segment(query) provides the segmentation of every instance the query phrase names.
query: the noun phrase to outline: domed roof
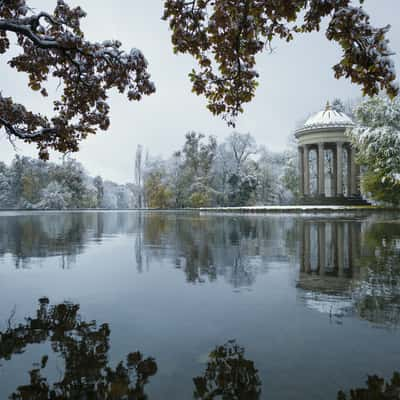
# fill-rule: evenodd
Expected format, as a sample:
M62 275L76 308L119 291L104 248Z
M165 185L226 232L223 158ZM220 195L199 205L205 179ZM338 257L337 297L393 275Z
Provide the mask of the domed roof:
M325 110L321 111L307 119L304 125L300 128L295 131L301 133L301 132L314 130L334 128L347 128L351 127L355 125L350 117L344 113L331 108L328 102Z

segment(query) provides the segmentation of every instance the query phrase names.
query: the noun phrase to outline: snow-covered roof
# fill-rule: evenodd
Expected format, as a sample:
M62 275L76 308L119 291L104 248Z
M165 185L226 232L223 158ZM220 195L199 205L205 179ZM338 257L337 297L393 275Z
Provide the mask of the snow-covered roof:
M350 117L344 113L331 108L328 102L326 109L315 114L308 118L304 125L300 128L296 130L296 133L301 133L307 131L332 128L347 128L351 127L355 125Z

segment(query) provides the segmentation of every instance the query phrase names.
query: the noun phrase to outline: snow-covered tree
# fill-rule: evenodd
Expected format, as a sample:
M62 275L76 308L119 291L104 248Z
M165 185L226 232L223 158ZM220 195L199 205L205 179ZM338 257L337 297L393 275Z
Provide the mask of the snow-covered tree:
M256 142L253 136L250 133L244 134L237 132L232 132L226 140L226 143L233 157L235 164L236 169L235 173L239 174L244 164L249 160L251 156L256 154L258 150Z
M57 209L61 210L69 208L71 203L72 195L66 187L57 182L54 181L49 183L49 185L42 190L40 194L42 199L32 207L34 208L41 209Z
M291 149L281 153L273 153L269 151L264 147L260 147L259 158L257 159L258 171L257 204L278 204L287 203L294 200L298 194L297 160L297 150Z
M103 201L101 206L102 208L111 209L117 209L118 207L118 195L115 184L112 182L105 181L104 184L104 192Z
M93 185L95 186L97 194L97 207L103 207L104 189L104 185L103 180L101 176L96 176L93 180Z
M397 204L400 203L400 98L398 97L392 100L383 96L376 96L362 102L355 110L355 114L358 124L355 128L351 129L348 133L357 152L357 160L365 169L362 180L362 188L375 200Z
M134 185L121 185L111 182L104 182L101 177L92 178L87 174L82 165L75 160L69 159L59 164L23 157L16 156L9 168L4 163L0 163L0 208L55 208L59 209L90 208L102 207L107 208L130 208L137 207L137 199Z
M292 148L282 153L271 153L265 148L259 147L253 137L249 134L233 133L227 137L225 141L218 144L216 140L210 136L207 142L204 135L191 132L185 136L185 142L181 151L176 152L166 162L158 158L148 157L144 170L144 181L148 186L146 192L149 196L152 191L163 197L165 189L170 197L168 201L168 207L174 207L233 206L286 203L293 201L298 193L297 164L297 151ZM166 201L153 201L152 204L166 204Z
M4 163L0 162L0 208L12 208L13 206L11 196L12 194L10 177L9 176L9 172L7 167Z

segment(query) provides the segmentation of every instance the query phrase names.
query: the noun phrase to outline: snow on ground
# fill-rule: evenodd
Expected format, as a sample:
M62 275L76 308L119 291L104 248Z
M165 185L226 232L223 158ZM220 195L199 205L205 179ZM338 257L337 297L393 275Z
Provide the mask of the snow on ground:
M333 211L338 212L347 211L364 211L387 210L388 208L374 206L370 206L334 205L281 205L283 206L275 205L269 206L254 206L232 207L208 207L198 208L202 212L266 212L264 213L273 212L326 212Z

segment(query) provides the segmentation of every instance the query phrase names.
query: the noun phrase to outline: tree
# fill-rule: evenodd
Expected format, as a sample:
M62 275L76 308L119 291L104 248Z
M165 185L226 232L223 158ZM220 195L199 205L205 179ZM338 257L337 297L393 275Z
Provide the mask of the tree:
M338 111L336 112L345 113L345 106L342 100L338 98L335 98L332 102L332 109Z
M60 80L62 89L61 97L54 101L54 114L51 118L29 111L25 107L0 93L0 128L4 128L10 139L16 138L38 145L40 159L49 159L49 149L54 149L64 153L78 150L80 141L98 129L105 130L109 127L109 107L106 101L109 90L115 88L121 93L126 92L128 100L139 100L144 96L156 91L147 69L147 62L139 49L132 49L129 53L123 52L120 41L110 40L99 43L89 43L80 27L80 20L87 15L80 7L70 8L64 0L59 0L52 14L44 12L35 13L25 0L18 1L0 0L0 55L10 51L10 35L15 32L21 53L12 57L8 63L11 67L28 74L30 88L41 93L45 98L48 94L44 84L50 76Z
M71 193L71 201L69 207L72 208L82 208L87 206L84 201L87 195L87 175L82 165L74 159L69 158L64 160L62 165L55 168L54 176L57 181L65 188Z
M5 208L12 207L11 196L11 184L9 176L7 167L4 163L0 162L0 208Z
M104 185L103 180L101 176L96 176L93 181L93 183L97 191L97 207L103 207L104 191Z
M65 209L102 207L107 208L130 208L138 206L135 200L136 188L131 184L121 185L111 182L104 182L100 176L93 178L88 175L81 164L75 160L71 159L64 160L63 164L57 164L29 158L16 156L9 168L4 163L0 163L0 208L28 208Z
M355 110L355 116L359 125L349 131L349 135L353 145L357 152L357 160L365 169L362 180L362 185L365 192L369 193L373 199L394 204L400 204L400 98L398 97L392 100L386 97L380 96L368 99L361 103Z
M55 182L51 182L48 186L41 191L41 199L34 208L43 209L57 209L62 210L68 208L71 202L71 193L67 189L62 187L59 183Z
M227 155L232 159L231 169L228 176L229 192L228 199L231 206L249 205L248 203L255 191L258 184L256 173L257 166L251 158L251 156L256 154L258 150L255 139L248 133L244 134L236 132L232 132L225 141L225 151L227 151Z
M185 193L185 187L184 172L182 168L183 164L183 157L181 151L175 151L172 156L167 163L167 167L169 179L169 184L173 198L174 206L176 208L181 208L185 205L185 201L184 197Z
M374 28L361 5L353 5L356 0L335 0L315 1L296 0L281 2L274 0L165 0L163 19L168 20L172 31L172 41L175 52L191 54L199 64L199 70L190 72L194 92L205 96L208 101L208 108L213 114L222 115L231 125L239 113L243 111L243 105L253 99L257 85L256 55L269 48L274 38L292 41L296 33L319 31L325 17L329 19L326 31L327 39L338 43L343 50L341 60L333 67L336 78L345 77L362 86L364 94L373 95L383 89L392 97L398 94L399 89L395 82L395 73L386 35L390 27ZM44 84L51 76L61 81L62 93L54 103L54 115L50 118L31 111L0 93L0 125L12 141L15 138L37 145L40 158L48 160L50 148L65 153L79 150L79 142L99 129L106 130L110 125L109 117L108 92L113 88L126 93L129 100L137 100L156 91L147 69L147 62L141 51L133 49L127 54L118 40L108 40L101 43L87 41L80 26L81 19L87 15L80 7L71 8L62 0L58 0L53 13L35 12L26 1L0 0L0 55L10 51L10 36L15 33L21 53L11 58L8 65L28 75L30 88L46 97L48 93Z
M236 169L235 173L240 174L243 164L248 160L250 156L256 154L258 150L255 140L249 133L243 134L236 132L232 132L226 141L228 147L229 147L235 162Z
M236 206L249 205L249 201L256 190L258 183L257 177L255 175L247 174L246 175L242 174L239 175L235 173L230 176L228 182L231 188L228 199L231 206Z
M190 203L191 207L196 208L205 207L209 205L210 199L209 194L206 192L195 191L190 197Z
M286 158L282 179L283 186L287 192L285 200L291 200L296 199L300 196L299 187L298 162L297 154L290 151L285 154Z
M139 144L137 147L135 161L135 183L137 187L138 195L138 207L141 208L143 207L143 153L143 147Z
M208 206L212 196L211 184L212 186L212 177L211 173L216 154L217 144L215 137L209 135L207 142L204 141L205 135L201 133L189 132L185 136L185 142L182 151L183 160L181 177L186 187L186 205L191 207Z
M181 150L175 152L168 160L164 161L157 158L148 158L145 164L143 181L146 188L145 193L150 194L159 193L163 195L165 189L168 194L168 205L178 208L188 207L227 206L237 206L261 204L287 203L295 198L298 193L297 162L297 148L291 147L290 151L282 153L271 153L265 148L257 146L255 139L249 134L233 133L222 143L218 144L215 138L211 136L206 140L205 134L190 132L185 135L185 142ZM162 191L158 192L161 187Z
M291 146L290 150L280 153L273 153L269 151L264 147L260 148L256 171L258 183L256 190L257 203L262 204L278 204L287 203L293 200L297 197L298 193L297 154L297 150Z
M216 144L215 138L211 136L208 139L208 143L203 143L201 140L205 138L205 134L193 132L188 132L185 136L185 143L181 152L185 155L184 168L189 170L194 174L202 175L207 175L210 171L213 160L215 156Z
M336 98L334 100L333 98L331 105L332 109L345 114L354 120L355 118L354 114L354 110L359 103L361 99L348 99L345 101L341 100L343 99Z
M166 0L164 4L164 19L169 21L174 49L178 53L187 53L193 56L198 64L198 68L190 73L193 91L207 98L209 110L216 115L221 115L233 125L236 116L243 111L243 105L253 99L257 85L256 55L271 47L272 40L278 38L292 42L296 33L306 33L321 30L324 18L328 19L326 34L327 39L338 43L343 51L340 61L333 67L336 78L345 77L362 86L364 94L375 95L383 88L392 97L398 94L399 89L395 81L395 73L386 35L390 27L376 28L371 25L369 16L362 7L363 0L356 1L352 0L335 0L315 1L295 0L282 2L273 0L193 0L189 1L175 0Z
M150 208L168 208L171 203L171 193L167 186L162 182L162 176L161 172L152 172L146 181L145 188L147 201Z

